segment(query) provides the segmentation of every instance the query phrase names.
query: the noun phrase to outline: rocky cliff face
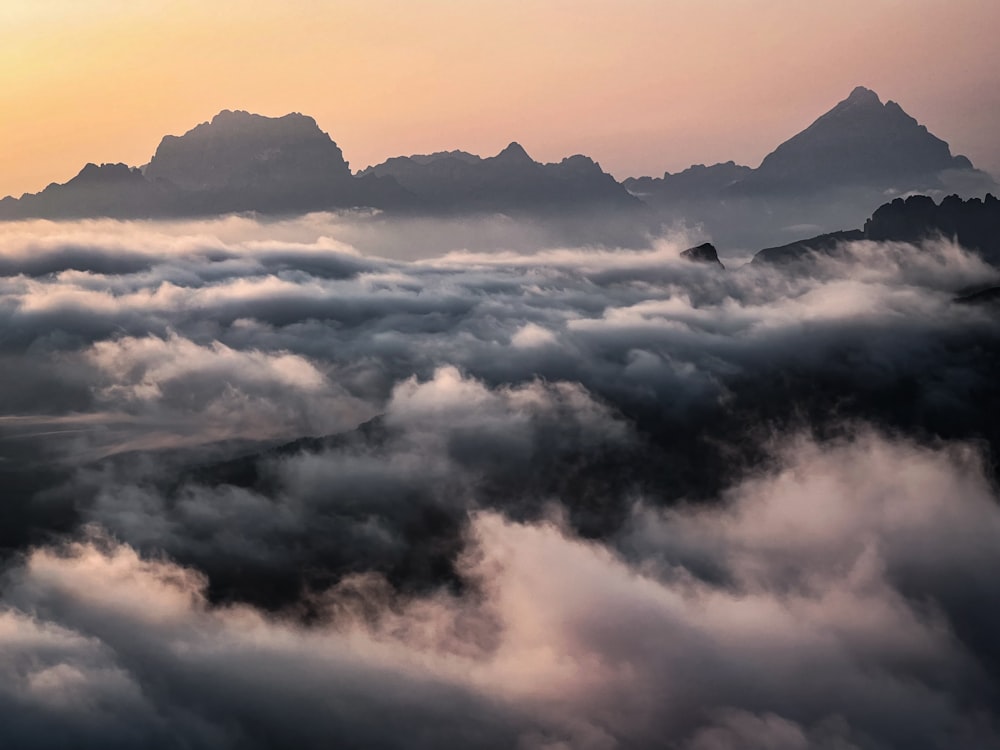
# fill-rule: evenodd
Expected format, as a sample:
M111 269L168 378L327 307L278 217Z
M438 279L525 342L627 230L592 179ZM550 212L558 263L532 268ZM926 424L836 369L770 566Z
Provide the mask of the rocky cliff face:
M967 250L977 253L986 261L1000 266L1000 200L988 193L985 198L964 200L956 195L948 196L938 204L930 196L919 195L896 199L880 206L865 223L863 229L834 232L759 251L753 258L753 263L776 264L780 265L807 261L815 255L836 256L842 252L845 243L862 240L918 243L927 239L939 237L952 240Z
M963 247L977 252L989 262L1000 263L1000 200L988 193L984 199L963 200L957 196L948 196L939 203L926 196L912 196L905 199L898 198L879 207L864 225L865 238L874 240L917 241L928 237L939 236L954 240Z

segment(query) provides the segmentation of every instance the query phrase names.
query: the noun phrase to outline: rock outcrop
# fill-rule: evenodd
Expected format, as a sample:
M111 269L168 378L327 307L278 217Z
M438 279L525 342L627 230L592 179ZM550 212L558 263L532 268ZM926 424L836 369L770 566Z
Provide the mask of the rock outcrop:
M717 250L713 244L709 243L702 244L685 250L681 252L680 257L690 261L699 263L716 264L721 268L725 268L718 256Z
M863 229L832 232L780 246L763 249L754 255L753 263L786 264L809 259L813 255L835 256L841 253L845 243L861 240L919 243L928 239L940 238L953 240L962 247L977 254L989 263L1000 265L1000 200L988 193L984 199L976 198L964 200L954 194L937 203L930 197L921 195L899 198L880 206L865 223Z

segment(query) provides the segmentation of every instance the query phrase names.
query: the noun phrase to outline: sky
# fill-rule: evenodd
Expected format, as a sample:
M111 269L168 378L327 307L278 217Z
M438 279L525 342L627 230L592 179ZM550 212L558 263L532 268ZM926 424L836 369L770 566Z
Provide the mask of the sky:
M310 115L339 143L354 170L396 155L460 148L487 156L515 139L542 162L586 152L619 178L681 170L691 164L733 160L754 166L771 150L862 84L893 100L981 168L1000 174L1000 141L995 134L1000 105L1000 71L994 33L1000 26L1000 4L993 0L842 0L836 3L803 3L799 0L430 0L246 1L5 0L0 6L0 195L36 191L53 181L67 181L87 162L146 163L163 134L180 134L227 107L275 116L296 110Z

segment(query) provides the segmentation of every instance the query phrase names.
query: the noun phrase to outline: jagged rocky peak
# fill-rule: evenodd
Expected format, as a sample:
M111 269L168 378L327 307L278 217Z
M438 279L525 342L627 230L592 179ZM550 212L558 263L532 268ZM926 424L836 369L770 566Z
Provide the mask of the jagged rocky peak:
M939 204L931 196L917 195L895 199L878 207L860 230L837 231L759 251L753 258L753 263L788 264L807 261L815 257L843 255L847 243L862 240L918 243L931 239L942 239L955 242L965 249L977 254L988 263L1000 266L1000 200L988 193L983 199L975 198L964 200L957 195L946 196Z
M964 248L975 251L990 263L1000 264L1000 200L988 193L984 199L976 198L965 200L956 195L947 196L938 204L929 196L918 195L895 199L879 207L865 223L864 231L866 239L915 242L931 237L941 237L955 241Z
M200 124L181 136L165 136L144 171L149 179L167 181L188 190L212 190L257 187L267 183L274 185L309 184L350 176L350 170L339 147L309 116L293 113L278 117L269 117L242 111L223 110L208 122Z
M693 262L719 265L719 267L725 268L718 256L717 250L713 244L707 242L685 250L681 252L680 257Z
M934 176L945 170L973 168L966 157L952 155L948 143L932 134L893 101L883 103L875 92L859 85L846 98L820 117L806 129L780 145L763 160L759 168L739 183L741 189L760 190L785 190L818 189L847 185L893 188L915 187L914 182L926 181L930 186Z

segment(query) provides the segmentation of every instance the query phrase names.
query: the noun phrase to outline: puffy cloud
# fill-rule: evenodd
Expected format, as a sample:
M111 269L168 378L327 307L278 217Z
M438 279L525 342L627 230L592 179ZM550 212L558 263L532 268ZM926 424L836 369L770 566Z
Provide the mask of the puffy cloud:
M5 693L31 709L20 718L26 748L53 728L83 722L114 745L126 726L152 746L181 742L256 747L289 742L318 747L334 733L345 746L423 747L473 742L479 746L728 748L985 747L997 742L995 685L977 661L975 646L963 640L948 605L948 591L999 562L1000 510L979 465L967 451L925 449L871 435L825 447L800 439L783 448L775 468L730 489L723 507L638 512L620 550L577 538L556 522L515 523L491 511L474 515L459 561L467 593L400 594L371 574L351 577L315 595L313 623L262 613L246 605L211 606L202 574L97 536L57 549L37 548L6 576L3 636L10 657L3 662ZM941 574L917 594L897 574L915 557ZM714 561L720 575L700 575L698 556Z

